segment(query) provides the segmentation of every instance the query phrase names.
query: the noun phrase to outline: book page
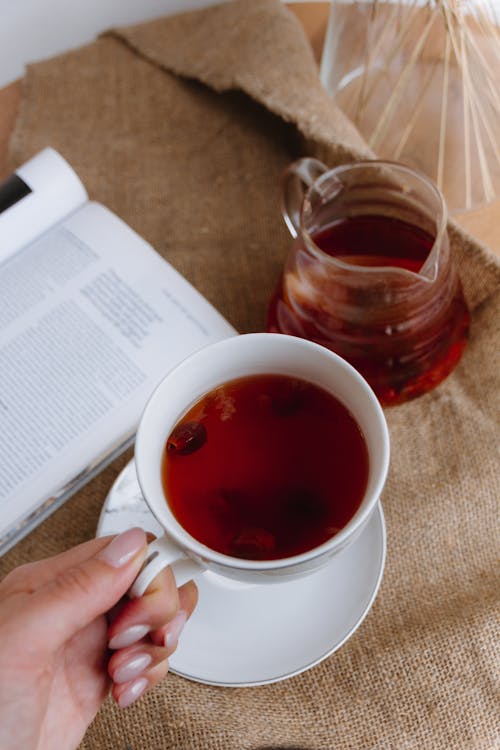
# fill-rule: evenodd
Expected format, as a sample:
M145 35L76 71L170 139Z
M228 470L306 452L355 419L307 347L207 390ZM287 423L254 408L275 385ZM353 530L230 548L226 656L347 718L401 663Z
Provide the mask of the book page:
M16 170L16 172L0 184L0 264L17 251L86 202L88 196L83 185L75 172L59 153L51 148L46 148Z
M237 333L222 316L179 274L123 222L99 204L89 203L0 266L0 530L8 528L58 494L63 487L91 469L102 455L111 455L133 435L146 401L163 375L190 353L211 342Z

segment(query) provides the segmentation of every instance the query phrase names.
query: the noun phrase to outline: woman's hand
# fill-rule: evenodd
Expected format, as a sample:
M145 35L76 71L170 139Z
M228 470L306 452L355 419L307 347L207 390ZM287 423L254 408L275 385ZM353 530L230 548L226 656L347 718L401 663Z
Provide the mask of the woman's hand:
M145 531L135 528L118 536L93 540L52 558L22 566L11 572L0 584L0 749L9 750L72 750L78 746L87 728L112 685L113 696L121 707L127 706L164 677L168 669L168 656L175 650L182 627L197 602L197 589L192 581L178 590L169 568L159 574L142 597L136 600L122 599L140 570L147 548Z

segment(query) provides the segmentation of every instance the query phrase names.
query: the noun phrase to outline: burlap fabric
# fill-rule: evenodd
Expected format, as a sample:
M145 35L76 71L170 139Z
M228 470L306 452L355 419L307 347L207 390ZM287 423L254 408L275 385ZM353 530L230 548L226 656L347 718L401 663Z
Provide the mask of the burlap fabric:
M498 529L499 306L500 268L493 255L455 228L450 229L472 315L471 339L463 360L451 377L431 394L387 412L392 438L392 466L383 501L388 531L387 565L380 593L366 621L343 648L311 671L280 684L250 689L225 689L195 684L173 675L135 706L121 712L108 700L81 743L84 750L230 750L263 750L267 748L405 750L426 748L484 750L500 747L498 724L498 549L495 533ZM298 154L317 152L333 165L368 153L354 128L335 110L320 86L312 53L296 19L276 0L242 1L114 32L81 49L29 68L24 83L24 100L9 154L14 167L49 143L62 152L80 173L92 196L120 214L201 291L242 332L263 329L267 302L289 247L279 210L278 177L284 166ZM52 554L93 536L103 499L128 455L115 463L1 561L1 574L20 563Z

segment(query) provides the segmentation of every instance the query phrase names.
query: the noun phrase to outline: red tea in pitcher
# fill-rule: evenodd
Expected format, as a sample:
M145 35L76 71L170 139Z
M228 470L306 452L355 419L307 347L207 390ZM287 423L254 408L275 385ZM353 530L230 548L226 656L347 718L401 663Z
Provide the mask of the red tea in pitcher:
M428 391L450 373L460 359L467 340L469 316L458 282L452 290L449 283L443 283L441 290L435 288L431 299L425 297L425 289L420 291L423 300L415 307L412 298L404 300L405 279L395 279L396 291L403 298L392 312L374 307L374 293L390 297L393 292L389 278L378 290L346 285L343 273L339 274L337 283L333 274L328 282L321 280L313 260L302 269L302 278L295 270L283 279L272 301L269 312L268 327L270 331L297 334L325 345L348 360L368 381L383 404L394 404ZM362 268L399 268L418 274L429 256L435 239L420 228L397 219L379 216L361 216L340 220L312 236L313 243L325 254L351 266ZM312 280L316 280L314 292L311 288ZM442 301L440 314L435 313ZM352 310L357 307L359 312L353 315ZM345 310L351 311L350 319Z
M227 555L256 560L275 559L301 554L327 541L346 525L361 504L368 481L368 450L359 426L350 413L336 398L321 388L308 382L282 375L257 375L230 381L204 396L178 423L167 440L162 468L164 491L173 514L190 535L210 548Z
M432 248L434 240L425 230L396 218L369 215L340 219L314 235L312 239L321 250L331 257L335 257L352 265L358 265L366 267L397 267L418 273L424 264Z
M428 178L404 165L374 161L345 165L329 170L317 160L306 158L292 164L285 173L283 183L283 215L294 240L280 283L269 307L268 330L300 336L324 345L350 362L367 379L383 405L397 404L430 391L453 370L464 350L468 333L469 317L448 239L446 208L441 194Z

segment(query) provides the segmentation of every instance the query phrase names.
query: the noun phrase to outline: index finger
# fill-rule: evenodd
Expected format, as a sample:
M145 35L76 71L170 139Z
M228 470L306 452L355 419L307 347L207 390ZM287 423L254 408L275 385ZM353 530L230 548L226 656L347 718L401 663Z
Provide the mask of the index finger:
M22 564L9 573L0 584L1 588L8 594L23 593L31 593L52 581L69 568L77 566L98 554L103 549L107 546L115 535L92 539L56 555L33 562Z

